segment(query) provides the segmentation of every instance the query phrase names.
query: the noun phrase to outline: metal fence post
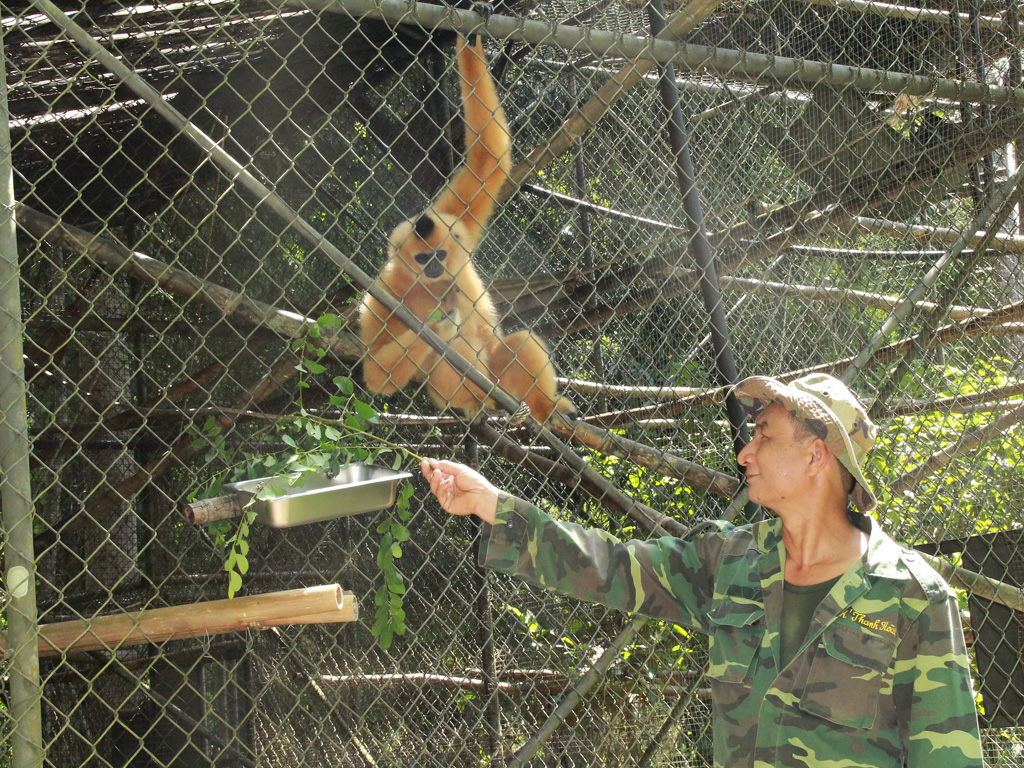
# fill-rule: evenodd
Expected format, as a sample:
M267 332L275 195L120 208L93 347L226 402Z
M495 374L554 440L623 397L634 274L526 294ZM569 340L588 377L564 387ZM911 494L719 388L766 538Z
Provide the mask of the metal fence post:
M22 336L24 331L21 313L19 266L15 230L13 168L6 87L0 95L0 202L3 212L0 222L0 475L3 479L0 497L3 515L7 628L8 632L10 714L12 721L12 767L23 768L41 765L43 760L37 617L35 593L35 568L29 464L30 446L28 429ZM0 56L0 82L7 82L4 56Z

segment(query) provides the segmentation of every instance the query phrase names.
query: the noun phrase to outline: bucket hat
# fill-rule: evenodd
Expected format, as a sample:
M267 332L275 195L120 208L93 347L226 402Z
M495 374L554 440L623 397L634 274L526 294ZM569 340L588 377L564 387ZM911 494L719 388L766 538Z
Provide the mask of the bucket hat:
M844 383L828 374L813 373L786 383L772 377L752 376L741 381L732 389L739 403L749 416L755 417L774 402L781 405L818 437L823 440L840 462L853 476L855 483L851 496L854 506L861 512L867 512L876 506L877 501L863 472L867 452L874 446L877 428L858 399Z

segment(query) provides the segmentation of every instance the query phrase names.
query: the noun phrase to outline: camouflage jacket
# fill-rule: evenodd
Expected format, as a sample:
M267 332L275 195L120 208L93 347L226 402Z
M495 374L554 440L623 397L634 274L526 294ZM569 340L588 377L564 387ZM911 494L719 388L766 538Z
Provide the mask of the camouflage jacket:
M867 554L841 577L816 611L803 646L788 667L778 669L785 550L778 518L745 527L718 522L716 529L688 540L671 537L621 542L606 532L556 521L527 502L501 494L496 519L481 549L482 564L571 597L667 621L708 634L713 714L714 764L726 768L785 766L840 768L862 766L949 768L982 765L978 720L956 598L942 579L914 553L897 546L871 518Z

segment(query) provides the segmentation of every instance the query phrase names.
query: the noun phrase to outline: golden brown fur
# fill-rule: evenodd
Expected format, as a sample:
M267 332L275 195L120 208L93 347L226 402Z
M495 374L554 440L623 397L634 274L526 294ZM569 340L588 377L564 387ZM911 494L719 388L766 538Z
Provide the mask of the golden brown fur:
M507 123L478 38L472 46L459 36L458 59L466 127L466 161L428 209L417 218L400 223L389 236L389 258L376 281L457 350L479 370L517 399L527 403L534 417L543 422L555 408L569 416L575 412L571 402L557 394L554 371L543 342L527 330L504 336L499 326L494 305L470 258L482 239L496 206L496 196L509 175L511 142ZM369 351L364 362L364 376L369 390L388 395L414 382L425 381L430 395L439 407L452 407L471 419L494 403L367 293L360 308L361 336Z

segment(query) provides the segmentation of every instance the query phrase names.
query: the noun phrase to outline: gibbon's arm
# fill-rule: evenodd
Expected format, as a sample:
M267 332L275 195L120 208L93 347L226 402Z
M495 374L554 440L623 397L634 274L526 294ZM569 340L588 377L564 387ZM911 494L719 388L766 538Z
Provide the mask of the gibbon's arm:
M469 231L476 234L485 227L496 207L496 196L509 175L511 164L511 141L507 121L499 100L496 86L489 72L480 37L476 36L476 44L471 46L461 34L458 39L458 57L466 133L466 161L450 182L442 191L433 207L439 213L452 215L462 220Z

